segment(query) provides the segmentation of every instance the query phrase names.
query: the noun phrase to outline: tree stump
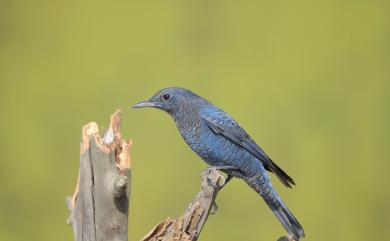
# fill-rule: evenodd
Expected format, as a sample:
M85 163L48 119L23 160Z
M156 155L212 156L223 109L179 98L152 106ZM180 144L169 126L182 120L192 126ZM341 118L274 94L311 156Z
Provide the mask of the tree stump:
M75 192L73 197L67 197L67 205L70 212L70 216L68 222L73 228L74 236L76 241L128 241L128 218L130 187L130 161L129 150L133 141L127 141L122 139L120 131L120 117L121 113L118 109L111 117L109 128L104 134L103 138L99 135L98 127L95 122L91 122L84 126L82 130L82 141L81 145L79 177L77 183Z

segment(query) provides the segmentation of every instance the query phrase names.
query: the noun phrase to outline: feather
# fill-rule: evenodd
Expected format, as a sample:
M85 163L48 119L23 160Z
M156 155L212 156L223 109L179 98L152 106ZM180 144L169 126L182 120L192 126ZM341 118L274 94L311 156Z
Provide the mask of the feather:
M229 140L239 146L242 147L254 156L263 163L265 169L275 174L283 184L287 187L292 188L292 185L296 185L293 179L274 162L268 157L265 153L253 140L234 120L230 118L226 118L226 113L224 118L213 118L206 115L201 115L202 118L210 128L213 131L217 134L221 134L222 135Z

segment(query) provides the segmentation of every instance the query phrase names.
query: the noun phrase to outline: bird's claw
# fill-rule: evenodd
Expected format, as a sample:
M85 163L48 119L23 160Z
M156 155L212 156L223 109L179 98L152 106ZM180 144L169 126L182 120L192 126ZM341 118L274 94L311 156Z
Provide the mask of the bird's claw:
M233 176L232 176L228 174L226 178L225 179L224 178L222 183L214 183L208 176L207 179L207 183L211 186L216 189L221 189L231 180ZM239 168L232 166L216 166L212 167L209 167L207 168L208 174L212 174L210 173L214 170L222 170L220 171L229 170L235 170L239 169Z
M211 206L210 213L211 214L215 214L217 211L219 207L218 206L216 203L217 202L213 202Z
M220 189L221 187L218 183L214 183L208 175L207 177L207 184L215 189ZM214 168L213 167L206 169L208 170L208 174L211 174L212 171L217 169Z
M210 173L214 170L218 170L214 167L208 167L207 170L208 174L212 174Z

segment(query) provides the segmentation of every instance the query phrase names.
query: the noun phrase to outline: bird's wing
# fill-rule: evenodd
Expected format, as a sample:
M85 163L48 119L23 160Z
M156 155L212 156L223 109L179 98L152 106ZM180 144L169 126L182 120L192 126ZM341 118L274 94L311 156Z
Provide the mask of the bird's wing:
M295 184L294 180L275 163L268 157L265 153L243 129L231 117L221 110L217 109L212 111L212 113L201 114L201 117L213 132L222 135L229 140L239 146L245 149L263 163L265 169L269 171L274 173L284 185L290 188Z

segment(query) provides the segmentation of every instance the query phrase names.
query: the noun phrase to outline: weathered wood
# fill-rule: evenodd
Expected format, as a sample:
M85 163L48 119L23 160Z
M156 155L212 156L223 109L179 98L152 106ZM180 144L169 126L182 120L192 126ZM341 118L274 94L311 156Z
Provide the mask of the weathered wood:
M215 199L218 192L224 184L224 177L215 169L211 168L202 172L202 189L196 196L190 204L188 208L182 216L176 219L172 219L168 218L154 227L141 241L186 241L197 240L198 237L213 207L215 207Z
M74 195L67 198L67 205L70 212L70 216L68 222L72 226L76 241L128 241L128 217L131 173L130 168L130 159L129 152L132 142L123 140L120 131L120 112L118 109L111 117L109 128L105 133L103 139L99 134L97 124L94 122L89 123L83 127L81 148L79 176Z

